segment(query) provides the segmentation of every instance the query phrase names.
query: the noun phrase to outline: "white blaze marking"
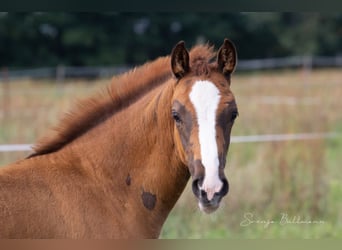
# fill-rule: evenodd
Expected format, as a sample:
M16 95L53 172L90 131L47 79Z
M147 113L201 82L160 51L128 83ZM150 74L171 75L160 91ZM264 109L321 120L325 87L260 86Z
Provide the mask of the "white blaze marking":
M206 191L208 200L212 199L215 192L219 192L223 184L220 179L218 171L219 169L219 162L217 145L216 140L216 113L220 99L220 93L216 86L211 81L196 81L193 86L189 96L191 101L194 106L196 112L198 124L201 159L203 165L205 169L205 177L201 189Z

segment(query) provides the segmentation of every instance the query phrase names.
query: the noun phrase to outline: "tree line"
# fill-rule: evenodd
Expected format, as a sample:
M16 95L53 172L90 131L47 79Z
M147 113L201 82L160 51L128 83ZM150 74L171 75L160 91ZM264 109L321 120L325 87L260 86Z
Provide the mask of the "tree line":
M0 67L38 67L62 65L84 66L101 65L136 65L163 55L169 54L173 46L180 40L184 40L188 48L196 44L209 42L217 47L221 45L225 37L231 39L237 46L239 58L244 59L279 57L298 55L316 55L333 56L342 53L342 14L334 13L200 13L100 13L39 13L0 13Z

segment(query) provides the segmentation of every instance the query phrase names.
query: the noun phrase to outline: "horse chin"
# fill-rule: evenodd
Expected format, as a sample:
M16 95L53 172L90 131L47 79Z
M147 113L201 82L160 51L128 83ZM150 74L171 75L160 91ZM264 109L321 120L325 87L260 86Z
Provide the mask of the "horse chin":
M214 212L219 208L219 204L215 205L204 205L200 202L199 201L198 205L201 211L207 214L209 214Z

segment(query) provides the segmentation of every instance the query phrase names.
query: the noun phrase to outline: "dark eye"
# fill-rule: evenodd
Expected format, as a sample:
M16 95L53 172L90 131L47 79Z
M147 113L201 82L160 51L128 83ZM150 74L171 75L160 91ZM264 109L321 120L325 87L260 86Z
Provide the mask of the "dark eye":
M176 123L181 123L182 120L181 119L179 115L176 111L172 111L172 116Z
M233 122L237 117L239 115L238 111L234 111L232 112L231 121Z

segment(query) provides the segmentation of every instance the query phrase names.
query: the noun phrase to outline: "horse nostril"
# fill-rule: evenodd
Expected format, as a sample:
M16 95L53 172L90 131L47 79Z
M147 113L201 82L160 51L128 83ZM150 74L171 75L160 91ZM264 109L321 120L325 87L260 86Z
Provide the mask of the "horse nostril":
M202 194L201 190L202 191L201 189L200 191L200 185L201 185L203 181L204 180L199 178L194 180L193 179L192 185L192 189L194 194L198 197L200 197Z
M221 189L218 194L221 196L224 196L228 193L229 189L229 184L227 179L226 178L222 178L221 180L223 184L222 188Z
M205 198L207 194L206 193L204 190L200 190L200 196L203 198Z

